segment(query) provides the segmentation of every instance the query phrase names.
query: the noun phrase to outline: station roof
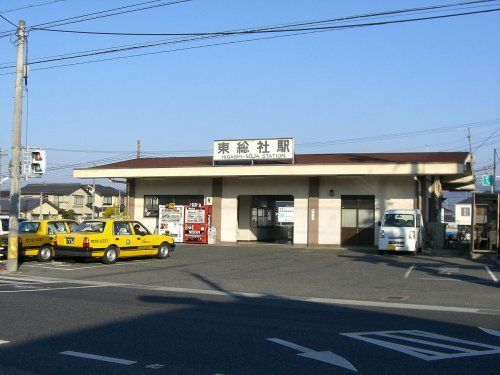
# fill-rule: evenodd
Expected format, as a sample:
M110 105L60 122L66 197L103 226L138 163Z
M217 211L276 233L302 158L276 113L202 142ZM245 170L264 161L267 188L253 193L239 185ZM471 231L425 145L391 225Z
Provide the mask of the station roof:
M417 153L350 153L328 154L296 154L294 165L329 164L364 164L368 163L375 164L383 163L381 164L394 163L398 164L405 163L465 163L468 156L468 152L421 152ZM204 166L212 167L212 156L200 156L198 157L172 157L150 158L139 158L98 166L90 169L152 168L200 167ZM272 164L264 164L267 166L289 164L291 162L275 162ZM225 165L242 165L240 164L222 164ZM244 166L249 166L247 162Z
M74 177L79 178L168 178L183 177L187 178L210 177L315 176L361 176L365 175L404 176L447 176L443 181L445 190L453 190L458 187L463 190L472 190L474 181L470 164L471 159L468 152L416 152L414 153L349 153L327 154L297 154L293 164L289 161L265 163L257 161L251 166L247 160L244 164L229 163L213 165L213 160L211 156L184 157L137 158L98 166L90 168L74 170Z

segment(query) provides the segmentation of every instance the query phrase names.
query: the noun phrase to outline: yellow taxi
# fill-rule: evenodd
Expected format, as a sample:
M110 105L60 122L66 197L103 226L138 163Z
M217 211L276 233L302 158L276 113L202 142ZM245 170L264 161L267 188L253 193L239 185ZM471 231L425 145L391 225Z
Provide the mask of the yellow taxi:
M19 232L18 246L19 256L30 257L35 257L40 262L46 262L52 260L54 253L54 247L57 234L69 233L75 230L78 226L77 221L58 219L50 219L52 220L30 221L24 221L19 224ZM7 257L8 238L7 234L0 239L0 252L3 257Z
M160 259L165 259L176 248L172 237L164 235L151 234L147 228L138 221L119 219L94 219L82 222L78 227L74 233L58 235L55 250L55 255L83 258L98 258L105 264L111 264L116 262L118 258L146 256L155 256Z

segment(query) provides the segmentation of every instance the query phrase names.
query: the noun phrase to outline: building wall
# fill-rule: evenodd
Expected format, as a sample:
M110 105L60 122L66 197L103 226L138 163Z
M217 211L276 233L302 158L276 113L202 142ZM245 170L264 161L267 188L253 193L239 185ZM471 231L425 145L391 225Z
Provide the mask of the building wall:
M174 178L172 179L138 179L136 180L134 200L134 218L142 222L151 232L155 230L157 223L157 218L148 217L144 217L144 195L202 195L206 197L211 196L212 192L212 178Z
M224 178L223 181L221 214L221 242L236 242L239 240L249 240L254 238L254 234L249 227L245 228L243 225L246 221L240 222L240 230L238 227L238 196L243 195L292 195L294 198L294 205L295 209L294 218L294 244L307 244L308 194L309 182L308 177L291 177L261 178L257 177L255 178ZM248 202L244 203L248 205L248 213L250 209Z
M221 231L217 234L222 242L231 242L257 240L255 229L250 227L251 195L290 195L294 197L295 216L294 244L308 244L308 207L309 177L223 178L222 185L221 214ZM404 176L347 177L320 177L319 196L319 214L316 214L319 229L318 244L340 245L341 229L341 195L375 195L375 222L380 221L384 211L388 209L414 209L415 183L413 177ZM134 217L142 222L153 232L157 224L156 218L144 217L144 195L195 195L212 196L212 178L173 178L171 179L137 179L135 192ZM378 244L378 231L376 226L374 242ZM331 188L334 192L334 197L328 196ZM240 208L238 211L238 199L240 195Z
M469 226L471 225L472 205L470 204L456 204L455 207L455 222L459 225L465 225ZM463 216L461 210L462 212L462 208L469 208L469 215L467 216Z
M329 176L320 178L319 211L319 232L318 243L339 245L341 241L341 195L375 195L375 222L380 221L384 211L388 209L414 209L415 185L413 177L374 176L372 177L337 177ZM374 243L378 245L378 228L376 225ZM329 193L332 188L335 195L330 198Z
M43 203L42 208L42 219L59 218L60 218L60 216L58 210L52 206L46 203ZM28 218L30 220L39 220L40 218L40 209L39 207L35 207L35 208L29 211L24 213L25 214L21 216Z

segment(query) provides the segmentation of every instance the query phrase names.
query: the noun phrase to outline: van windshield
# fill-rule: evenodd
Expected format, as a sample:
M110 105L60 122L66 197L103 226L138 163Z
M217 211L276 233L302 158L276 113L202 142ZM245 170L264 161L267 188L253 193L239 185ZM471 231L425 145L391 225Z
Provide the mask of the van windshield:
M415 218L413 214L384 214L383 226L388 227L415 227Z

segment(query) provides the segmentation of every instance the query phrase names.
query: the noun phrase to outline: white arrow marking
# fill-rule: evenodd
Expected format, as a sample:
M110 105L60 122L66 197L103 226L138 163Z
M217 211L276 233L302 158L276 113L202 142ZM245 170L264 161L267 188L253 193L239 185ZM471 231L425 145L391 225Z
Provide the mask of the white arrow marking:
M480 330L484 331L484 332L494 336L500 337L500 331L479 327Z
M268 338L267 340L296 350L302 352L302 353L296 355L308 358L313 359L351 370L357 372L357 369L346 359L336 354L329 351L324 351L320 352L283 340L276 338Z

